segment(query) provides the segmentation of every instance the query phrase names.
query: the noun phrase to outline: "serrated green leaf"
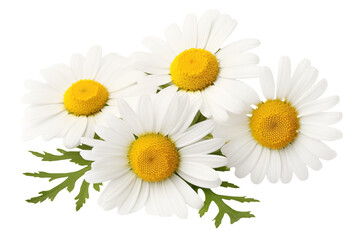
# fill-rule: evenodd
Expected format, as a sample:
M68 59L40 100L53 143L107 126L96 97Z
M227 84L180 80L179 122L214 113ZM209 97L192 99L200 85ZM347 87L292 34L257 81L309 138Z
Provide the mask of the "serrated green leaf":
M219 171L225 172L226 171L230 171L230 168L225 166L222 167L214 168L214 170Z
M34 156L42 158L42 161L53 161L70 160L70 162L72 162L81 166L89 166L91 163L91 161L86 160L81 157L79 151L68 151L61 149L57 149L58 152L62 154L61 155L57 155L51 154L47 152L42 153L31 151L30 151Z
M90 150L93 148L91 146L84 144L82 144L76 147L82 150Z
M225 188L229 188L227 187L232 188L240 188L238 186L232 183L226 182L228 181L223 181L221 185L220 186Z
M67 178L65 180L53 188L49 190L39 192L40 195L36 197L31 198L25 201L32 203L36 203L45 201L47 199L53 201L54 199L61 190L66 189L70 192L74 189L75 184L78 179L84 175L84 173L88 171L92 167L88 166L84 168L74 172L66 173L48 173L44 172L32 173L24 173L24 175L29 176L41 178L49 178L49 182L55 179L63 178Z
M47 178L51 181L64 178L63 182L49 190L39 192L39 196L34 197L26 200L27 202L34 203L42 202L48 199L53 201L59 192L66 189L70 192L74 189L76 183L85 173L91 169L91 165L92 161L89 161L82 158L79 151L68 151L61 149L56 150L62 155L56 155L45 152L41 153L30 151L35 156L40 157L42 161L52 161L69 160L74 163L85 167L79 170L74 172L64 173L50 173L39 171L41 172L29 173L24 173L24 175L39 178ZM76 202L76 208L77 212L84 204L89 197L89 193L88 188L91 185L84 180L80 186L80 190L78 194L75 198ZM93 184L93 188L97 191L100 191L100 187L101 183ZM79 148L81 149L88 150L92 148L86 145L80 145Z
M80 210L80 209L85 203L87 201L85 200L89 198L89 194L88 189L90 184L84 180L83 181L80 188L79 194L75 197L76 203L76 211Z
M225 214L229 216L231 225L232 224L238 221L242 218L250 218L255 216L248 211L244 212L235 210L226 204L223 200L231 200L243 203L248 202L259 202L258 200L251 198L242 197L234 196L230 196L220 195L215 193L210 189L198 187L188 183L197 193L200 189L204 192L205 198L204 205L199 211L200 218L208 211L211 204L213 201L217 205L218 209L218 213L214 219L216 228L218 228L222 221ZM225 182L226 187L232 187L237 186L231 183Z
M95 183L97 184L93 184L94 191L95 190L99 192L100 190L100 186L102 186L102 183Z

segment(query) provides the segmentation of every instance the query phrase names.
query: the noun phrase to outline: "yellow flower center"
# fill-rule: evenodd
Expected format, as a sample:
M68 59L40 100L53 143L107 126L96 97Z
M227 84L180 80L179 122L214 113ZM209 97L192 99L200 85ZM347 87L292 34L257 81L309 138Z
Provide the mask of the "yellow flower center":
M202 49L196 49L192 48L184 51L175 57L170 67L170 72L173 83L179 88L186 91L199 91L205 89L216 81L219 71L219 65L216 58L213 54L206 50Z
M278 99L274 100L268 100L264 103L259 104L257 109L254 109L250 118L250 128L253 136L258 143L268 148L275 149L280 149L284 147L288 144L294 141L297 136L299 127L299 123L298 114L296 110L290 103Z
M133 171L138 177L146 181L153 182L161 181L169 177L174 173L177 168L179 164L179 154L174 143L169 138L164 136L160 134L152 134L148 134L142 135L136 140L131 144L128 154L129 161Z
M100 83L93 80L79 80L71 85L66 91L64 95L64 104L69 113L79 116L83 115L87 116L95 114L101 110L105 105L108 99L109 94L106 88Z

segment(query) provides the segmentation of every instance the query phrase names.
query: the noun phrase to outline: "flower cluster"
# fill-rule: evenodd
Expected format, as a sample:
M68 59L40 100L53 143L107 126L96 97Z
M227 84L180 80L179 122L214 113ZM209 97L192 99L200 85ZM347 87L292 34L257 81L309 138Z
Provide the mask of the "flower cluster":
M67 173L49 173L45 172L25 173L26 176L65 180L50 190L40 192L39 196L26 200L32 203L42 202L47 199L53 200L62 189L72 191L77 181L83 181L76 199L76 210L80 209L89 197L89 187L102 192L97 203L106 210L117 208L118 214L129 214L145 208L148 213L161 216L176 215L184 219L188 212L187 206L198 209L201 216L207 212L212 201L217 205L219 211L214 220L217 228L227 213L232 224L242 218L255 217L251 213L238 211L227 205L226 200L242 202L259 202L254 198L220 195L211 190L217 187L238 188L235 184L220 180L219 172L228 172L232 166L238 179L250 175L253 183L261 183L266 177L271 182L290 182L294 173L297 178L304 180L308 178L308 167L318 171L322 166L320 159L333 159L337 154L323 142L341 138L341 132L330 126L341 119L342 113L326 111L339 102L338 96L322 97L327 87L327 80L317 81L318 71L308 60L303 60L292 73L289 58L285 57L280 58L276 84L269 67L258 66L259 57L247 51L261 44L257 39L240 40L223 47L223 43L236 27L236 21L229 16L210 9L199 18L192 14L186 16L182 29L176 24L170 25L165 31L165 40L155 37L145 38L143 43L151 52L137 52L126 58L113 53L103 56L100 46L91 48L86 55L74 54L70 60L70 65L58 64L42 71L45 82L29 80L25 83L29 91L22 100L29 105L25 112L24 123L24 139L31 139L41 135L45 141L62 137L64 146L70 150L58 149L59 155L49 153L30 152L44 161L57 161L68 160L82 167L79 171ZM264 99L242 80L250 78L259 79ZM199 190L204 193L204 201L198 194ZM103 182L107 186L101 190Z

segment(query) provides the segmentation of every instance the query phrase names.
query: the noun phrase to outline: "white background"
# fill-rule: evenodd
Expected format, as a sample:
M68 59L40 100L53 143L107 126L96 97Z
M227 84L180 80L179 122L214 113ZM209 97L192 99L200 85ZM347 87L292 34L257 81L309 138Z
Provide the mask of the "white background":
M359 28L360 18L358 1L304 1L256 1L208 1L183 0L171 1L89 1L2 1L0 5L0 66L1 114L0 217L1 221L0 239L183 239L203 238L214 239L360 239L359 227L360 205L359 108L359 71L360 41ZM212 221L217 209L212 204L210 212L200 219L196 211L190 208L188 219L182 220L175 217L165 218L149 216L143 211L127 216L119 216L116 211L105 212L96 203L99 194L92 190L89 202L77 213L73 199L77 193L61 192L53 203L49 201L36 205L24 202L39 191L49 189L53 184L44 179L25 177L21 173L42 170L53 172L73 169L73 165L45 163L29 154L27 150L47 150L52 152L61 145L61 141L43 142L40 138L24 143L21 139L21 123L24 107L20 100L26 91L22 84L25 79L41 79L39 70L57 63L68 63L72 53L85 53L92 45L102 45L104 53L116 52L125 56L135 51L146 49L140 44L143 37L150 35L163 37L163 31L171 22L181 24L186 14L193 12L199 15L208 9L214 8L230 15L238 21L238 25L227 43L243 38L259 38L263 44L255 51L260 57L260 64L270 66L276 73L278 57L289 55L294 65L306 56L320 71L320 78L325 78L329 81L328 96L335 94L340 95L341 103L334 109L344 112L344 119L335 126L343 131L344 139L328 144L339 153L336 159L323 162L323 168L316 172L311 170L309 179L303 182L295 179L289 184L271 184L266 181L259 185L252 184L249 178L238 179L227 173L224 178L234 182L242 187L230 193L257 198L261 203L235 204L231 205L243 210L251 210L257 218L243 219L231 226L227 217L217 230ZM257 79L247 82L258 88Z

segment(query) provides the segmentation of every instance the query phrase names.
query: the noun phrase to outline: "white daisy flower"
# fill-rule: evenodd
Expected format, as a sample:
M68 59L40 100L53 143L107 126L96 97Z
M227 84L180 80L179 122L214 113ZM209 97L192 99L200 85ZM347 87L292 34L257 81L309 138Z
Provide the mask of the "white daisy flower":
M136 63L138 69L147 73L146 77L148 81L154 81L161 85L169 83L174 88L201 102L200 109L201 113L208 118L212 116L219 120L225 120L228 116L227 111L234 113L240 113L244 105L238 103L246 99L253 99L256 95L250 87L237 79L243 78L258 77L258 69L257 64L259 60L257 56L245 51L259 46L259 41L254 39L247 39L234 42L222 48L221 47L227 38L232 32L236 25L236 21L226 14L221 14L215 10L209 10L202 15L198 21L194 14L189 14L185 19L182 31L177 24L170 25L165 31L166 41L160 39L155 37L147 37L143 42L146 47L150 49L151 53L139 52L132 55Z
M253 102L254 109L249 106L248 110L242 114L232 115L226 123L217 124L214 130L214 136L230 140L222 149L223 154L228 157L230 167L236 167L235 173L237 177L242 178L251 173L251 178L254 183L260 183L266 175L269 181L276 183L280 178L283 183L290 182L293 172L301 180L307 179L308 175L307 166L315 170L321 169L322 165L319 159L331 159L337 156L335 152L322 142L331 141L342 137L341 131L327 125L337 123L342 117L341 112L324 112L339 103L339 96L320 98L328 86L326 80L322 80L315 84L318 74L318 70L311 66L310 61L303 60L291 76L290 60L286 57L282 57L279 63L278 77L276 89L272 74L269 68L265 67L261 68L260 73L261 88L266 100Z
M109 54L103 57L101 48L96 46L90 49L85 57L79 54L74 54L71 58L71 67L64 64L58 64L46 69L41 72L46 82L42 82L31 80L26 81L25 84L31 91L23 97L23 101L31 105L25 110L24 125L24 140L28 140L41 135L46 141L56 137L63 137L65 146L69 148L76 147L80 142L81 136L94 137L94 127L97 123L102 122L102 117L103 113L116 110L116 98L156 92L156 86L149 85L150 83L137 85L137 80L142 78L144 74L131 68L128 60L116 54Z
M134 112L125 101L119 100L119 111L122 119L109 115L105 118L107 126L96 126L96 131L104 141L86 138L81 141L85 144L93 146L92 151L81 151L81 155L86 159L93 160L92 169L84 175L87 182L94 183L109 181L98 202L106 211L117 207L119 214L127 214L136 211L145 206L148 213L163 216L169 216L174 213L178 216L183 218L187 216L187 205L199 210L203 205L203 201L185 181L197 186L208 188L218 187L221 183L218 174L213 168L224 166L227 162L226 157L209 154L219 149L224 144L224 140L216 138L208 140L202 139L214 129L214 124L212 120L207 120L189 127L197 111L196 107L190 104L189 98L185 96L179 96L171 89L167 89L156 95L151 99L149 95L140 98L138 109Z

